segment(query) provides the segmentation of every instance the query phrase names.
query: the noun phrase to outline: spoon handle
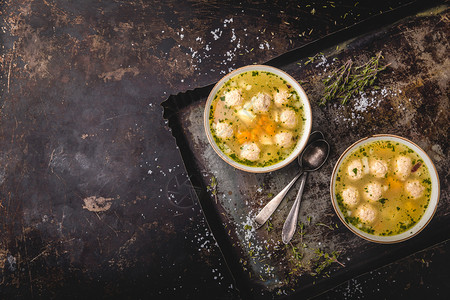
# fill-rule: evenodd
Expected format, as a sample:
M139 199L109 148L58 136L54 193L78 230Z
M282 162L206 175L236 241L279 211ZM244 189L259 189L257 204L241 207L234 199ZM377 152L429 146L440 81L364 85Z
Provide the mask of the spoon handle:
M269 202L266 205L258 214L255 218L254 220L256 227L257 228L261 227L270 217L277 208L285 196L292 186L304 172L300 171L288 185L281 191Z
M292 238L294 234L296 229L299 210L299 208L305 184L308 174L309 173L305 172L304 176L302 176L299 189L294 203L283 226L282 233L282 239L283 243L288 244Z

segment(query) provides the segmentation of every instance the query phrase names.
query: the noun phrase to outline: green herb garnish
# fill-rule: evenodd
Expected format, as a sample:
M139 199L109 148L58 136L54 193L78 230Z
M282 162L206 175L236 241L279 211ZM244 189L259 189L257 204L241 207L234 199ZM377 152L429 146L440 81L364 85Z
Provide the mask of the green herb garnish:
M329 101L337 99L341 100L341 104L346 104L351 97L364 91L366 87L373 85L379 72L384 70L389 65L380 66L380 60L382 57L381 52L379 52L367 62L361 66L353 67L353 62L350 58L340 67L324 80L325 88L324 94L319 103L319 105L324 105Z
M386 198L382 198L378 200L383 206L388 199Z
M210 191L214 198L217 205L218 200L217 193L217 181L215 176L212 176L211 178L210 185L207 186L207 190Z
M272 229L273 231L273 225L269 219L267 222L267 228L266 228L269 233Z
M334 230L335 229L331 226L323 223L318 222L320 223L316 223L316 226L323 226L329 228L330 230Z
M337 259L340 254L334 251L330 253L325 252L320 249L316 249L315 252L318 255L317 264L315 268L315 273L311 274L314 276L322 273L322 271L333 263L337 263L341 265L343 267L345 267L345 265L337 260Z

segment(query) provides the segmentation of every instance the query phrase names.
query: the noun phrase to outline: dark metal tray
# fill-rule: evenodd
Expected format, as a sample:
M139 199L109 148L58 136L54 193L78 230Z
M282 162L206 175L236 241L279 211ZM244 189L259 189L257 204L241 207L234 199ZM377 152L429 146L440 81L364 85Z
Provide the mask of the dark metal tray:
M281 68L301 82L310 99L313 112L313 130L321 130L332 147L329 159L319 172L311 173L308 179L299 216L303 231L299 227L290 245L285 246L281 241L281 228L290 208L296 188L292 189L271 219L272 229L267 224L257 231L252 226L252 219L266 203L288 183L298 169L295 162L280 170L265 174L251 174L234 169L221 160L209 145L203 129L203 108L212 85L171 96L164 104L164 117L168 120L205 216L244 298L271 298L299 293L306 297L314 296L347 280L450 238L450 201L448 197L448 130L449 108L448 90L449 8L443 5L418 13L416 8L406 7L364 22L276 58L266 64ZM416 143L430 155L438 171L441 185L441 196L437 211L431 223L417 236L405 242L389 245L371 243L356 236L342 225L333 210L329 193L329 181L333 167L341 153L356 140L375 133L390 133L406 137ZM378 78L379 89L370 88L344 106L336 102L323 106L317 105L323 90L323 79L341 62L351 59L359 64L379 52L383 53L385 63L391 64ZM320 255L336 253L339 264Z

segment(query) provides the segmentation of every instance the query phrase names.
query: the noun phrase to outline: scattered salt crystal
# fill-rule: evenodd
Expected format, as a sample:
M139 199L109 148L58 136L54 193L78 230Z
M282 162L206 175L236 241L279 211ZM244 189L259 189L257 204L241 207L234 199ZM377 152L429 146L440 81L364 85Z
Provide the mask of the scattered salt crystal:
M231 19L225 19L224 22L224 27L227 27L227 23L228 24L233 22L233 18L229 18Z
M236 39L235 31L236 30L232 29L232 33L231 42L234 42Z
M323 55L322 55L317 58L321 60L321 61L317 63L316 67L320 67L325 65L327 62L327 60L325 56Z
M211 33L213 36L214 40L218 40L221 36L222 35L222 31L218 28L213 31L211 31Z

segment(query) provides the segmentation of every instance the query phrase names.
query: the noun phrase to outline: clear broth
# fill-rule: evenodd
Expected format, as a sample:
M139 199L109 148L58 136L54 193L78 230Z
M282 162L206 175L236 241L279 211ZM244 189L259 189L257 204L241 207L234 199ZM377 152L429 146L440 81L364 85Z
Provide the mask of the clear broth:
M248 166L263 167L269 166L277 163L285 159L293 150L303 132L306 119L298 93L284 79L273 73L264 71L249 71L237 75L229 79L217 92L212 102L210 109L209 124L213 138L220 149L228 156L235 161ZM250 103L252 98L259 93L265 93L272 97L269 112L261 114L253 113ZM278 132L291 132L293 136L293 143L288 147L282 147L274 143L273 144L261 143L261 136L264 135L272 140ZM256 143L261 151L258 159L253 161L241 157L240 153L243 145L248 142ZM295 111L296 123L296 127L287 129L281 123L278 119L283 109L290 109ZM240 89L243 99L243 104L236 107L231 107L227 106L224 100L226 93L235 89ZM233 127L233 135L230 139L225 139L218 137L213 126L219 122L225 122ZM274 103L274 95L281 90L285 90L289 95L288 101L279 108ZM239 116L238 112L244 111L253 115L254 119L250 122L244 122ZM252 134L259 131L259 134ZM266 131L265 128L271 129Z
M337 202L347 222L368 233L380 236L387 236L399 234L414 226L422 217L429 203L431 192L431 182L429 172L419 155L405 145L397 142L387 141L377 141L360 146L347 156L341 165L336 177L335 190ZM406 178L399 178L395 164L398 156L405 156L411 159L413 170L417 163L421 165ZM371 173L367 174L367 163L366 159L371 162L375 159L382 160L387 163L388 171L382 179ZM362 222L357 215L357 209L362 205L370 205L375 209L376 217L370 224ZM355 206L347 205L344 201L342 191L350 186L355 187L359 194L359 203ZM367 191L366 187L371 182L378 182L382 187L382 196L377 200L367 199L363 196ZM419 197L415 198L405 190L405 184L412 180L418 180L423 187L423 194ZM359 179L352 179L348 167L355 160L362 160L364 175Z

